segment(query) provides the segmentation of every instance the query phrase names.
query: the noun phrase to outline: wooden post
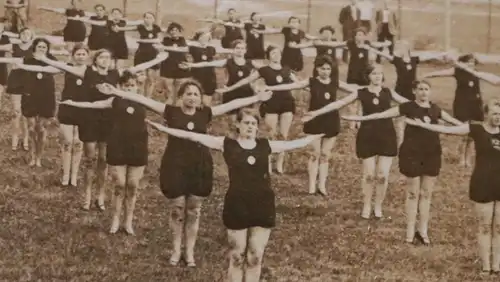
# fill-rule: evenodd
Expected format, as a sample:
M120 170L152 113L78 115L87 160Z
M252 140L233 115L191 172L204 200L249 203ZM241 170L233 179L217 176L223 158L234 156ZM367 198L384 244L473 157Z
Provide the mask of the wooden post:
M156 24L159 25L161 24L161 19L162 21L161 16L162 18L161 9L161 0L156 0L156 8L155 12Z
M451 0L446 0L445 5L445 50L450 50L451 48L451 4Z
M398 0L398 39L401 40L402 38L402 26L403 22L402 11L402 0Z
M309 34L311 27L311 21L312 5L312 0L308 0L307 11L307 31Z
M217 0L215 0L214 5L213 17L216 19L218 18L218 13L219 1Z
M492 0L489 0L488 11L488 24L487 41L486 52L489 53L490 53L491 43L492 36L491 32L492 28L492 3L493 5Z
M126 17L127 15L127 10L128 2L127 0L123 0L123 16Z

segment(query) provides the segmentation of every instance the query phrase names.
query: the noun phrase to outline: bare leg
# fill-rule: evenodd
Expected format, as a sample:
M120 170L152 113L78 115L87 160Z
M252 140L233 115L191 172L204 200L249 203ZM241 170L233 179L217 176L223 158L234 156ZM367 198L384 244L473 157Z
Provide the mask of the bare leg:
M71 185L76 187L77 186L80 167L80 164L82 156L83 149L83 144L79 139L78 131L78 127L77 126L73 126L73 144L71 168L71 176L70 181Z
M363 174L361 183L363 195L363 209L361 215L364 219L369 219L371 215L371 206L373 194L374 182L376 166L376 157L372 157L363 160Z
M247 262L245 274L245 282L259 282L261 273L263 256L266 247L270 236L271 230L269 229L258 227L253 227L249 229L249 233L248 246L246 257Z
M482 270L486 272L491 271L491 265L492 241L492 230L493 216L495 208L495 202L488 203L476 203L476 210L478 218L479 224L478 241L479 249L479 253L482 263Z
M228 278L228 282L243 282L243 268L245 260L245 253L247 245L247 229L242 230L227 230L228 237L230 250L229 251L229 261Z
M321 153L319 161L319 182L318 189L323 195L327 195L326 188L326 184L329 168L329 163L331 156L333 148L336 142L336 136L331 138L322 138Z
M292 124L293 118L293 113L289 112L290 113L284 113L279 116L279 133L283 140L287 140L289 135L290 128ZM284 173L285 153L286 152L280 152L282 153L278 154L278 158L276 166L278 173Z
M113 178L115 182L115 187L113 200L114 204L114 209L112 218L112 222L110 230L110 234L115 234L118 230L120 226L120 218L123 204L125 197L127 166L111 166L111 173Z
M144 172L145 166L135 167L130 167L130 165L127 169L127 182L125 198L126 215L125 218L125 228L126 232L130 235L135 235L132 222L133 222L133 216L136 202L137 198L137 192L139 188L140 184L140 180L142 179Z
M385 198L386 193L388 185L389 174L392 163L393 157L389 157L379 156L378 159L377 169L376 186L376 193L375 198L374 213L375 217L379 218L383 218L382 209L382 205Z
M278 123L278 117L280 117L276 114L266 114L264 118L264 120L267 126L269 126L269 138L272 139L276 139ZM272 162L273 160L271 154L269 157L269 172L272 173L273 169Z
M49 123L49 119L43 118L39 118L38 121L38 140L37 153L36 164L37 168L42 166L41 162L44 152L47 134L47 130L46 129Z
M414 177L416 178L411 178L410 185L407 190L406 201L407 230L406 233L406 242L411 243L413 242L415 233L416 220L418 212L419 197L420 193L420 188L421 184L420 177Z
M94 164L97 153L97 143L93 142L89 142L84 144L84 151L85 155L84 162L84 179L85 193L83 207L84 210L89 210L90 208L92 197L91 198L93 184L95 173L95 169Z
M105 206L106 186L105 184L107 175L106 150L106 143L101 142L97 144L98 148L97 163L97 171L96 169L97 177L97 185L99 193L97 203L99 210L105 210Z
M21 107L21 99L22 95L20 95L12 94L11 97L13 110L14 112L14 116L12 122L12 148L13 150L17 150L19 138L19 136L21 132L21 120L22 116ZM25 138L29 136L26 132L23 132ZM25 122L25 125L27 125L27 122Z
M173 249L172 254L170 260L170 264L174 266L178 264L181 258L182 252L181 252L185 221L186 198L183 196L170 200L171 209L170 220L170 227L172 231L173 239Z
M310 155L308 163L309 185L309 194L315 194L317 190L317 182L319 166L319 159L321 148L321 141L322 140L318 139L312 142L311 144L312 148L312 151Z
M494 215L492 245L492 271L496 272L500 272L500 202L496 201L494 205Z
M73 142L74 138L73 135L74 131L73 129L73 125L60 124L61 139L62 161L62 171L63 173L61 183L64 186L68 185L70 180L71 167L72 161Z
M424 243L429 244L430 242L428 235L428 223L430 219L430 210L432 194L435 185L436 177L423 176L422 179L420 192L419 209L420 218L419 221L419 226L418 230L420 234L424 240Z
M30 159L29 166L35 166L36 162L37 150L36 151L38 144L38 136L36 122L37 124L36 118L27 118L28 125L28 129L29 133L31 146L30 147Z
M186 209L185 237L186 255L185 259L188 266L192 267L196 266L194 256L194 248L196 243L199 226L201 208L204 198L191 195L187 198Z

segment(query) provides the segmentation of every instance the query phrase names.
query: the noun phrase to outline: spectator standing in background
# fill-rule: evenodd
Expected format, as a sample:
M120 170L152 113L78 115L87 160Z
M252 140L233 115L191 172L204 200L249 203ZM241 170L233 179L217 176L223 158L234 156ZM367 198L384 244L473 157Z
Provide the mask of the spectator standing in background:
M374 7L372 0L360 0L357 4L358 8L360 11L360 25L365 28L366 31L370 34L372 29L371 29L373 17Z
M389 8L389 0L383 0L383 4L382 8L377 10L376 13L375 21L377 29L377 37L379 42L390 41L392 44L388 47L390 55L392 56L394 51L394 39L397 34L398 30L398 20L397 16L395 12ZM381 57L377 55L377 63L380 63ZM384 49L382 48L379 50L381 51Z
M339 17L339 21L342 26L343 34L343 41L346 41L354 38L354 30L359 27L360 23L360 11L357 5L358 0L351 0L351 4L348 5L342 8ZM343 61L347 63L348 61L348 50L343 48Z
M6 30L11 31L9 32L17 33L27 25L27 8L28 0L6 0L4 5L5 11L5 16Z

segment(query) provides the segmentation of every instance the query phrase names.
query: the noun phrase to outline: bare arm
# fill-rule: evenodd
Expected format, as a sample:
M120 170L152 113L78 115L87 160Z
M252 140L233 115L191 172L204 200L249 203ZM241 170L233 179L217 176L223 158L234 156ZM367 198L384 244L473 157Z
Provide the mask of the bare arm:
M446 57L447 53L445 52L426 51L421 51L423 52L415 52L415 56L416 54L419 58L419 59L421 62L426 61L437 59L442 60Z
M398 93L391 89L391 95L393 100L400 104L410 101L408 99L398 94Z
M441 113L441 119L444 120L444 121L457 126L461 125L465 124L464 123L456 119L446 112L442 110Z
M43 66L24 64L17 64L17 67L26 71L33 72L41 72L53 74L56 74L61 72L60 70L54 67L50 66Z
M159 53L155 59L143 63L132 67L127 69L132 73L136 73L150 68L160 63L168 58L168 53L166 52L161 52L163 53Z
M43 6L39 6L38 9L41 10L52 12L58 13L59 14L63 14L63 16L66 12L66 9L62 8L55 8Z
M145 121L156 129L178 138L186 139L191 141L199 143L209 148L221 151L223 151L223 147L224 137L219 137L187 131L182 130L168 127L162 125L148 120Z
M466 135L470 132L470 128L469 124L464 124L456 126L446 126L435 124L429 124L422 121L418 119L407 119L409 118L405 119L406 123L411 125L418 126L425 129L436 132L445 134L460 135Z
M62 104L76 107L81 108L103 109L105 109L112 108L112 104L114 99L114 97L110 97L109 99L92 102L78 102L70 100L61 101L59 104Z
M319 134L315 135L309 135L309 136L294 140L286 141L269 141L272 153L279 153L291 150L302 148L307 146L314 141L324 136L324 134Z
M440 70L428 73L423 75L422 77L424 78L441 77L449 77L454 75L454 69L452 68L447 68L449 69Z
M369 115L361 116L342 116L343 119L354 121L363 121L381 119L385 119L394 118L400 116L399 106L397 106L382 112L374 113Z
M225 114L233 110L235 110L256 103L260 101L265 101L270 99L272 95L272 92L268 91L262 91L264 92L260 92L256 95L250 97L237 99L233 100L230 102L211 107L212 112L213 116L217 116Z
M46 57L37 58L42 61L51 66L70 73L77 76L81 78L83 78L85 73L85 69L82 69L71 66L63 62L52 60Z
M126 25L131 27L135 27L135 28L139 25L144 23L144 20L126 20Z
M318 116L328 113L332 111L337 110L347 105L352 103L357 99L358 95L357 91L356 91L340 100L338 100L327 105L319 109L312 111L308 112L301 120L305 122L313 119Z
M193 63L184 63L183 65L187 66L185 67L188 68L196 68L215 67L223 67L226 65L227 61L227 59L222 59L224 60L208 61Z
M220 93L224 93L232 91L238 88L251 83L256 80L260 78L260 74L256 71L253 71L249 76L228 87L222 89L218 89L217 92Z
M159 38L155 38L151 39L136 39L136 42L139 43L144 43L157 44L161 44L161 41L163 41Z
M394 60L394 56L391 55L387 53L383 52L380 51L374 48L369 47L369 50L374 53L383 57L392 62Z
M118 31L132 31L137 30L137 25L132 26L118 27L117 26L115 30Z
M23 58L6 57L0 57L0 63L13 64L22 64L23 60Z
M165 108L165 104L154 100L139 94L123 91L109 84L102 84L96 86L99 91L104 94L109 95L115 95L121 98L134 102L138 103L144 106L148 109L158 114L162 115Z
M307 42L298 43L292 42L288 43L288 47L298 49L308 48L314 46L314 45L313 41L305 41Z
M455 62L455 65L460 68L483 80L487 82L495 85L500 84L500 77L497 76L493 74L484 72L476 71L477 70L471 68L465 64L460 62Z
M290 90L301 89L305 88L309 86L309 79L304 79L306 80L298 81L293 83L276 85L272 86L265 86L265 89L269 91L286 91Z
M315 46L323 46L337 48L341 47L345 47L347 43L345 41L341 42L337 41L329 41L315 40L314 43Z
M97 26L106 26L107 22L106 20L98 20L100 21L93 20L89 19L91 18L73 17L69 17L66 19L80 21L85 23Z
M244 23L240 23L226 22L222 22L222 25L230 27L233 27L243 29L244 27Z
M479 63L484 64L500 64L500 55L487 54L483 54L475 53L474 56Z

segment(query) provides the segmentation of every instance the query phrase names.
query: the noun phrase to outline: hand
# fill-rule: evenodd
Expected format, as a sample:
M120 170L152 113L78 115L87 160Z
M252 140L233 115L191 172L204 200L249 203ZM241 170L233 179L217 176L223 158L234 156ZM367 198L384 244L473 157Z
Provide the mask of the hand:
M408 125L418 126L424 123L423 121L419 119L415 119L405 118L405 123L410 124Z
M81 18L77 17L67 17L68 20L78 20Z
M229 91L227 90L228 88L229 87L225 86L222 88L216 89L215 92L219 94L223 94Z
M70 100L65 100L63 101L59 101L57 102L61 105L74 105L74 101Z
M186 70L191 68L191 63L187 62L184 62L179 64L179 68Z
M310 143L325 136L325 134L316 134L314 135L310 135L306 137L307 143Z
M33 57L38 60L41 61L45 61L47 58L45 54L33 53Z
M160 51L164 51L163 44L154 44L153 47L158 50Z
M306 112L302 118L301 119L302 122L308 122L315 118L318 115L313 111L309 112Z
M108 95L112 95L116 93L116 87L113 86L113 85L106 83L102 83L104 84L100 84L96 85L96 88L103 94Z
M272 91L260 91L262 92L258 92L257 97L258 95L259 101L267 101L272 97L273 93Z
M168 52L166 52L162 51L164 52L159 52L157 56L155 57L158 59L164 60L168 58L169 55Z
M297 48L297 45L299 45L295 42L290 42L289 45L290 48Z
M453 62L454 62L458 60L459 54L457 50L448 50L444 55L445 60L447 60Z
M119 29L117 25L112 25L111 28L112 31L115 32L119 32Z

